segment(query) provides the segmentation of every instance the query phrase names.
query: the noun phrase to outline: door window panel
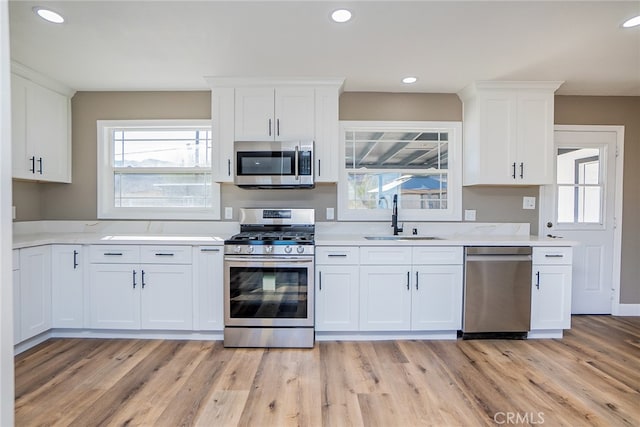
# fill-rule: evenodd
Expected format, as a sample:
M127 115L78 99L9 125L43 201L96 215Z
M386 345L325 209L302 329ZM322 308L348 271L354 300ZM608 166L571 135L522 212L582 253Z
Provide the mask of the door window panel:
M557 153L557 172L558 194L557 205L557 222L567 224L598 224L602 222L602 208L604 189L604 184L602 178L601 164L602 154L599 148L574 148L560 147Z

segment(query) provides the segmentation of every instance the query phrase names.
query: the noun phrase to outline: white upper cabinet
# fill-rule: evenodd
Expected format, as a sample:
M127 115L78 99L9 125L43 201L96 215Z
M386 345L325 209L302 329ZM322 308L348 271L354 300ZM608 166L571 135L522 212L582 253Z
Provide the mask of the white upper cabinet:
M235 140L244 141L292 140L313 139L314 135L315 112L314 87L284 87L282 88L237 88L235 95Z
M212 78L206 78L212 89L212 134L214 157L214 179L219 182L233 182L235 163L233 156L233 141L313 140L315 144L314 149L314 170L316 182L336 182L338 178L338 158L339 136L338 109L339 97L343 83L343 79L315 80L296 79Z
M71 152L70 101L71 91L54 83L49 87L42 83L45 79L30 71L23 70L19 67L13 67L14 71L22 72L20 76L15 72L11 73L12 99L12 146L13 178L29 180L59 182L71 182Z
M464 116L464 185L541 185L553 183L553 148L554 92L563 82L492 82L477 82L467 87L458 94L463 102Z

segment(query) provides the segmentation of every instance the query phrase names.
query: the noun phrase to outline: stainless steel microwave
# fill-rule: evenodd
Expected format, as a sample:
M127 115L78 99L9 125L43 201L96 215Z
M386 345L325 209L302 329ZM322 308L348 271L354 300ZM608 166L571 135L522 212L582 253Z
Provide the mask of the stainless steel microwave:
M240 187L247 188L314 188L313 154L314 142L306 139L296 141L234 141L235 170L234 183Z

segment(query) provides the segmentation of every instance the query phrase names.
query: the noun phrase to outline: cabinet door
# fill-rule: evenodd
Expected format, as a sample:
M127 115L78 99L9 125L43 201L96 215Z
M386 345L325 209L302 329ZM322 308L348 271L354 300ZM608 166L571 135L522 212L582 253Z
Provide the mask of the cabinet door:
M257 141L274 140L276 131L276 123L274 115L274 88L238 88L235 91L235 140L242 141Z
M314 88L277 88L275 91L275 119L274 136L276 140L294 140L303 139L312 140L315 136L315 113Z
M41 333L51 328L51 246L39 246L20 250L20 291L21 341L25 340Z
M359 327L359 282L358 278L359 270L357 265L324 265L316 267L316 281L317 285L316 300L316 331L357 331Z
M440 331L461 329L462 325L463 265L426 265L414 267L414 279L411 309L413 330L436 330Z
M234 125L234 88L215 88L212 92L212 156L212 163L214 179L218 182L233 182L235 163L233 157Z
M482 182L489 184L508 184L512 185L517 182L513 173L517 173L516 150L517 131L516 127L517 111L517 96L515 91L497 91L493 93L485 93L480 96L480 131L482 148L480 151L482 159L481 170Z
M196 260L195 269L194 308L198 314L195 317L195 328L199 330L218 331L223 330L224 326L223 282L224 278L223 267L223 255L221 247L198 247L197 254L193 256Z
M569 329L571 318L571 283L572 267L569 265L533 265L533 280L531 304L531 330L548 330Z
M90 308L90 327L98 329L140 329L140 300L141 272L138 266L134 264L90 264L89 292Z
M52 250L52 325L55 328L83 328L83 303L84 299L83 272L83 249L81 245L53 245Z
M67 97L58 93L38 85L32 84L27 92L27 148L30 156L35 156L35 179L58 182L70 182L70 150L69 127L69 101Z
M340 138L339 131L339 115L338 111L339 99L338 88L316 88L315 93L315 145L314 149L315 161L315 174L316 182L338 182L339 161L343 157L339 151L339 142Z
M13 341L14 345L21 341L21 309L20 286L19 254L19 250L13 250L13 267L12 271L13 285L13 323L14 339Z
M14 74L11 74L11 88L12 150L12 170L14 178L29 179L34 179L34 172L30 171L31 163L29 159L30 155L27 152L27 89L28 81Z
M360 268L360 329L373 331L396 330L409 330L411 326L411 267L407 265L382 266L368 266Z
M517 171L516 180L518 184L537 185L551 184L553 180L553 161L554 157L553 150L554 145L553 140L553 94L522 92L518 95L517 138Z
M193 329L193 322L192 265L168 265L144 264L140 266L141 314L141 328L146 329L189 330Z

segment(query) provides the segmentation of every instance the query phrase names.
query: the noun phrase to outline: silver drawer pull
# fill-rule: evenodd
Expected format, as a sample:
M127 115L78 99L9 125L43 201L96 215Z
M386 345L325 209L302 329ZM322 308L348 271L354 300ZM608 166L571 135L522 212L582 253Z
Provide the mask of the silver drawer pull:
M328 254L328 257L347 257L347 255L345 254Z
M201 248L201 252L219 252L220 250L221 249L215 248Z
M561 254L545 254L545 257L548 258L563 258L563 255Z
M107 252L103 254L105 255L103 256L121 256L124 254L120 252Z
M174 254L172 253L155 253L155 256L174 256Z

